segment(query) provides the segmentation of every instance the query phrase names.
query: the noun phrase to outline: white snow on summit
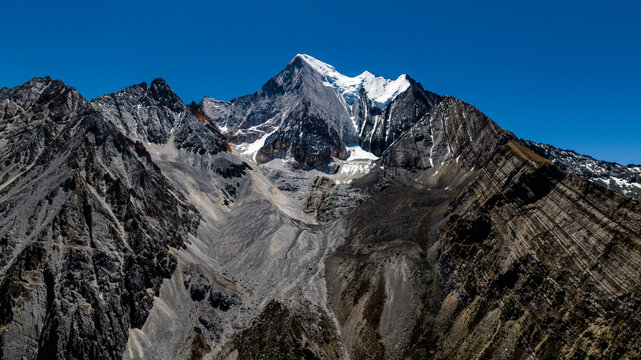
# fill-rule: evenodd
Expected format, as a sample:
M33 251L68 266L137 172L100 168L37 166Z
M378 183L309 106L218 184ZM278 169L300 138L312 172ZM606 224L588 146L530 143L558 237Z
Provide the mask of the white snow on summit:
M327 86L336 88L345 100L347 104L352 105L355 99L359 97L360 90L364 88L368 97L377 108L384 109L397 96L407 90L410 85L407 75L403 74L395 80L387 79L376 76L367 71L355 77L349 77L341 74L332 66L305 54L299 54L295 57L299 57L308 63L312 68L325 77L324 84Z

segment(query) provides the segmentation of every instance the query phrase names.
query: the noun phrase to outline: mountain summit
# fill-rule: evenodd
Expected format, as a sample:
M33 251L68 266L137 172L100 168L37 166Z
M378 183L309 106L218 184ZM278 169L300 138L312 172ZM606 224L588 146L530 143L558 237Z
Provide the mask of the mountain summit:
M345 101L348 107L353 106L354 102L359 99L362 91L364 91L369 101L376 107L382 110L400 94L407 90L411 84L407 75L401 75L395 80L386 79L381 77L377 77L367 71L356 77L349 77L341 74L335 70L333 66L322 62L308 55L302 54L298 54L290 63L294 62L301 59L311 66L317 72L324 77L325 86L334 87L339 93Z
M74 89L57 80L38 77L13 89L0 89L0 359L466 359L641 358L641 213L639 168L602 162L548 145L523 141L499 126L473 106L450 96L431 93L405 74L392 81L366 73L350 78L308 55L299 55L255 93L224 102L205 97L199 104L185 104L161 78L87 101Z
M345 159L350 155L345 146L357 146L378 156L405 130L431 109L438 96L425 90L407 75L401 75L396 81L373 76L369 71L352 78L338 73L333 67L307 55L297 55L280 73L268 81L259 92L224 102L205 97L200 105L204 113L237 145L256 161L265 162L277 157L292 157L302 166L323 167L331 163L334 158ZM301 118L307 124L297 130Z

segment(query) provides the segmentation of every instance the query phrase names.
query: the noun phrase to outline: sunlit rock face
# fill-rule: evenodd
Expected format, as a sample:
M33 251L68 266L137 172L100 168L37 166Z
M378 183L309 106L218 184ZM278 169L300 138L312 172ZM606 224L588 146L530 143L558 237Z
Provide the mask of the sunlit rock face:
M635 167L604 163L546 145L521 141L472 106L454 98L429 93L405 74L392 81L367 73L350 78L308 55L298 55L257 93L227 102L204 98L200 104L185 105L162 78L88 101L72 88L48 78L36 78L16 88L0 91L0 358L193 359L463 359L640 358L641 203L634 199Z

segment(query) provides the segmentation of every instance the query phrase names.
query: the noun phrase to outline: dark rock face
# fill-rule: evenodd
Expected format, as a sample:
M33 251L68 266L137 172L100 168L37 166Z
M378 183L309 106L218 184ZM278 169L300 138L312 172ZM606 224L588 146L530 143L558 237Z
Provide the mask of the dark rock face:
M526 145L536 153L551 160L563 170L587 179L610 189L621 193L636 200L641 201L641 165L629 165L625 166L615 163L597 160L591 157L579 154L570 150L564 150L545 144L536 143L529 141L525 141Z
M319 168L329 163L333 158L346 159L348 155L344 146L341 142L337 132L317 115L313 113L308 105L302 104L299 110L291 113L280 128L266 138L265 144L258 152L256 156L257 163L264 163L276 158L292 157L303 167L312 167Z
M338 347L336 335L329 330L332 326L328 319L323 317L315 320L313 324L306 324L305 320L301 319L280 303L273 301L265 306L255 325L248 329L241 332L229 343L222 350L216 358L221 359L227 359L234 351L239 359L261 358L270 359L303 359L307 360L335 358L339 357Z
M636 358L640 356L638 344L641 336L635 315L640 302L637 284L641 271L629 261L640 256L641 207L639 203L565 172L528 148L467 105L455 100L448 107L438 103L428 119L437 120L443 111L443 126L423 133L417 131L427 120L423 120L383 154L387 175L381 175L381 180L388 184L390 175L396 179L355 209L345 219L351 232L345 244L328 259L326 267L329 297L342 329L342 339L355 358L419 358ZM437 166L427 172L429 181L422 185L402 185L403 179L416 177L416 169L430 168L430 158ZM442 131L451 150L434 151L416 150L440 146L438 141L423 143L425 134L439 137ZM380 298L377 285L382 277L385 285L384 308L362 306ZM466 128L475 127L473 140L462 146L461 139L467 138ZM456 176L457 168L469 166L468 177Z
M184 104L163 79L154 79L149 87L144 83L129 87L121 91L99 97L92 101L91 105L94 109L116 125L119 130L127 137L144 142L163 144L173 138L174 145L179 149L183 148L191 152L202 154L206 153L213 154L227 150L227 145L224 138L217 128L208 123L198 110Z
M2 147L3 169L13 169L2 185L0 208L2 221L0 226L2 279L0 286L0 326L2 358L120 358L127 340L129 328L143 325L161 281L173 272L175 261L168 247L181 247L187 234L195 231L198 221L195 209L170 193L171 186L152 162L148 153L123 135L85 102L76 91L50 79L35 79L26 84L1 95L4 106L2 138L18 139L13 134L24 134L29 130L31 141L22 141L29 151L5 142Z
M185 281L184 286L189 292L192 300L198 302L206 300L210 303L212 309L218 309L222 311L228 311L233 306L240 305L241 301L239 297L234 293L214 282L194 272L187 272L185 275ZM209 323L206 319L200 321L202 322Z
M58 80L54 81L49 78L35 78L27 83L12 89L4 89L0 94L0 131L5 142L0 150L3 161L0 167L1 182L5 184L31 167L42 153L46 145L55 139L70 121L74 120L77 110L86 102L77 92L65 86Z
M472 106L454 98L445 96L435 105L433 109L399 138L394 146L389 149L384 155L382 161L386 167L414 170L429 169L453 159L469 169L484 163L493 154L489 150L496 143L503 143L514 138L512 134L500 128L483 114Z
M111 118L117 120L116 125L123 134L146 142L163 143L169 139L172 128L178 122L177 115L182 109L182 103L168 87L164 80L154 80L150 87L145 83L132 86L113 94L101 96L93 101L96 109ZM158 104L166 106L159 109Z
M438 102L440 97L433 93L424 90L420 84L408 77L410 84L408 90L402 93L383 110L381 111L374 107L369 108L365 114L363 123L359 132L359 138L358 142L362 148L370 151L376 155L379 156L395 141L402 136L403 132L409 128L429 112L436 102Z
M639 348L628 344L636 344L641 334L637 325L630 325L629 316L638 310L638 293L633 284L639 276L639 269L626 265L628 256L637 256L641 210L638 203L627 201L619 195L571 175L567 175L554 166L521 159L509 147L499 147L496 154L466 191L460 194L452 205L454 214L461 214L460 218L452 217L443 228L442 253L437 259L439 266L447 270L447 289L455 291L464 310L457 317L470 316L475 319L464 331L465 337L455 353L462 357L475 353L525 358L533 354L538 358L562 357L635 358L639 356ZM484 218L482 228L469 242L469 236L461 236L461 222L466 228ZM488 326L502 335L502 340L481 340L488 333L481 330ZM448 336L434 336L435 332L424 331L424 339L445 340ZM613 226L605 228L597 226L604 220ZM482 351L478 344L483 342L491 346ZM447 356L447 348L436 352ZM609 319L606 326L600 322L605 318ZM449 337L462 336L451 332Z

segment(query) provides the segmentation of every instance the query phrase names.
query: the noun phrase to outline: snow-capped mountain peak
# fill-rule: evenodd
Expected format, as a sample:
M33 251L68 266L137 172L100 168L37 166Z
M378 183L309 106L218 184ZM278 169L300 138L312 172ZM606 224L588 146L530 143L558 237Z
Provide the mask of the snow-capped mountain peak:
M336 89L341 95L345 99L346 103L351 105L359 96L361 89L364 89L370 101L379 109L383 109L400 94L407 90L410 85L407 75L400 75L396 80L386 79L382 77L374 75L368 71L365 71L361 74L355 77L351 77L341 74L332 66L306 54L298 54L294 59L299 58L303 60L322 76L325 85Z
M256 93L227 101L204 98L199 106L202 113L208 117L207 121L218 128L237 149L249 160L263 163L275 158L293 158L305 167L319 167L324 169L335 158L345 160L349 155L346 145L358 145L378 156L408 128L430 111L439 96L424 90L421 85L405 74L394 80L378 77L367 71L353 77L343 75L332 66L307 55L299 54L280 72L272 78Z
M394 99L400 94L408 89L410 85L407 75L401 75L395 80L386 79L382 77L377 77L366 71L358 77L363 77L363 86L367 93L368 97L376 107L383 109Z

